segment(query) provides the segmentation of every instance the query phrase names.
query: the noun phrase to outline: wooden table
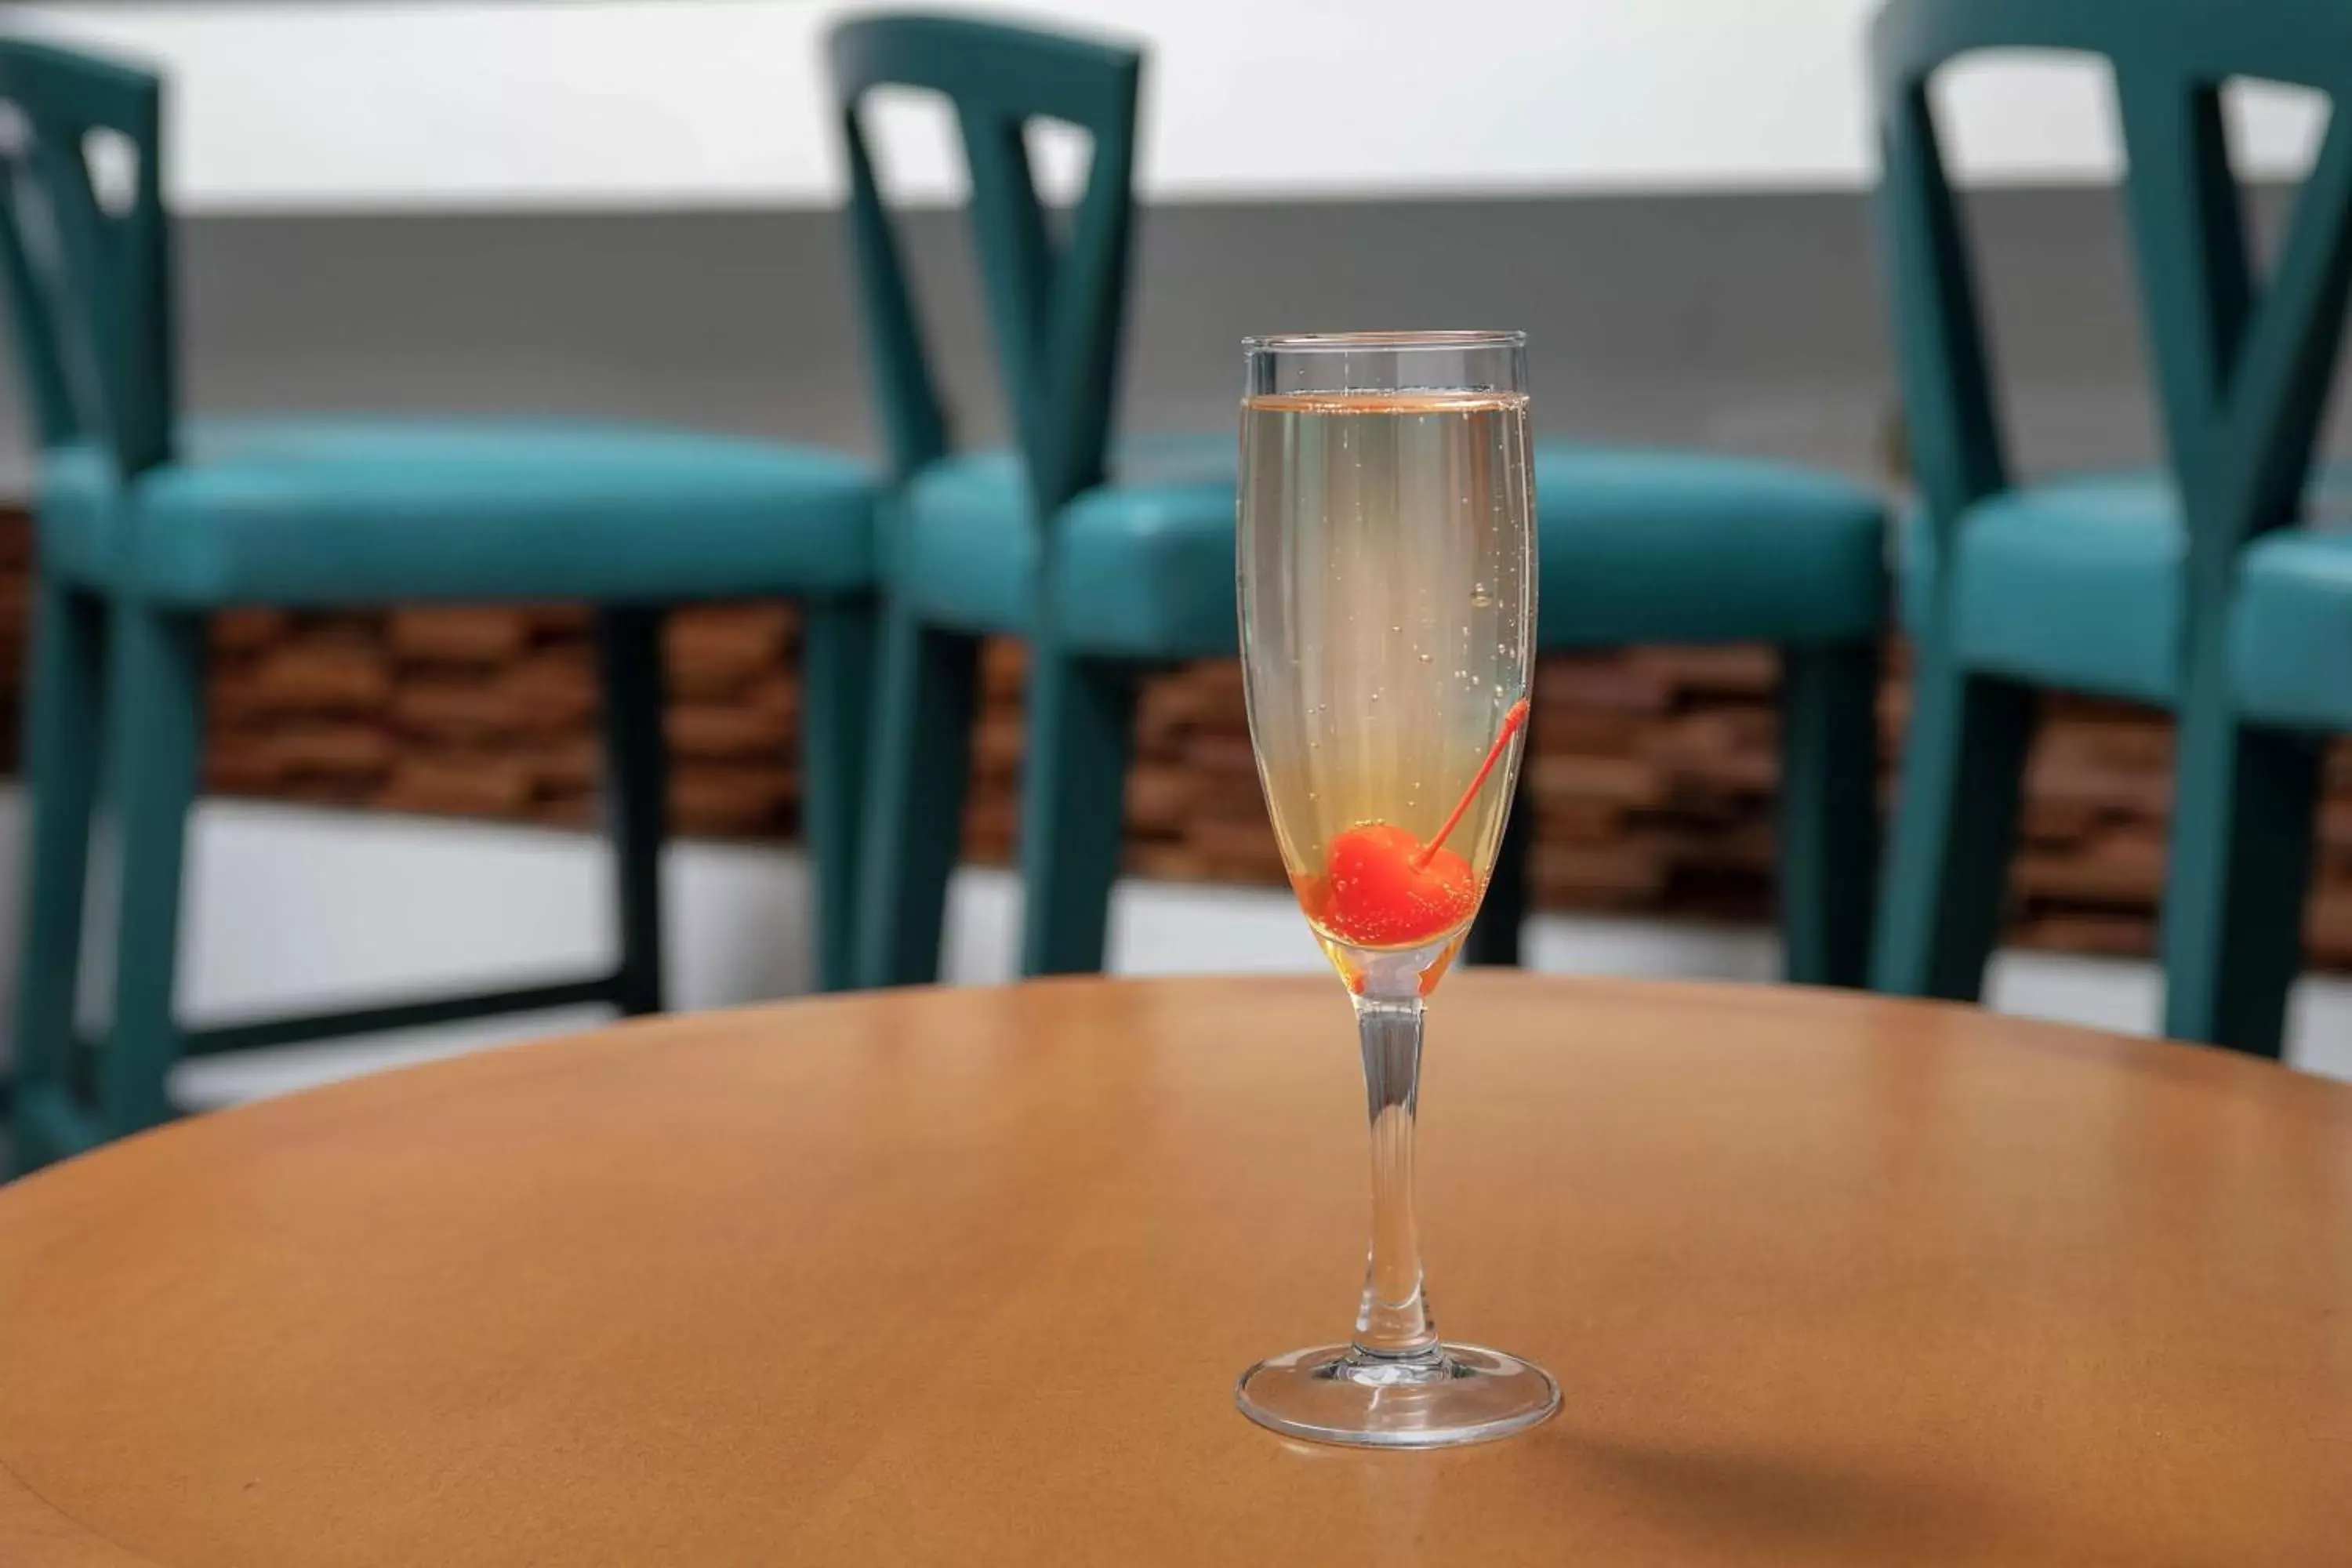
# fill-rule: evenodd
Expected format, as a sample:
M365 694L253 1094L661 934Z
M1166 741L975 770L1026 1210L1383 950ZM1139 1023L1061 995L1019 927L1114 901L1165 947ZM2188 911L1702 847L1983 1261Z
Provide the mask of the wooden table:
M1233 1377L1252 1358L1343 1333L1359 1282L1366 1205L1360 1102L1344 1001L1328 979L1056 984L994 992L919 992L650 1022L394 1074L178 1125L0 1191L0 1563L15 1568L1025 1563L2195 1563L2326 1565L2352 1554L2352 1091L2247 1060L1942 1007L1795 992L1476 976L1452 981L1437 1000L1424 1105L1424 1220L1441 1325L1538 1358L1565 1387L1564 1414L1530 1436L1450 1454L1382 1455L1294 1446L1247 1425L1229 1403Z

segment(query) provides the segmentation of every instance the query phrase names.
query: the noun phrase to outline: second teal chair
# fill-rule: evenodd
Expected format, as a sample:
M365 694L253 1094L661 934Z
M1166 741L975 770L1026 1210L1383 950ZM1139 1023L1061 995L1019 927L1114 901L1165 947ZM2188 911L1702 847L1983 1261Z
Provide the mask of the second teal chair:
M1021 962L1024 973L1087 972L1102 967L1108 898L1121 858L1123 793L1139 676L1157 663L1234 652L1234 436L1113 450L1111 436L1132 219L1131 176L1141 58L1126 48L965 19L910 16L850 22L833 34L832 58L851 179L850 215L884 427L898 488L884 510L881 556L887 606L880 669L860 952L863 982L902 984L936 976L947 888L960 842L982 636L1018 636L1029 651L1019 854L1025 892ZM954 452L893 229L881 200L863 119L867 94L887 85L930 89L953 104L971 176L970 214L1013 441L1011 451ZM1055 236L1037 190L1024 130L1038 118L1075 126L1092 138L1090 172L1063 237Z
M1874 982L1889 992L1974 998L2000 923L2021 787L2041 689L2060 688L2168 705L2178 713L2176 785L2162 932L2166 1033L2272 1056L2280 1052L2287 993L2298 970L2323 738L2352 730L2352 535L2310 523L2305 500L2352 276L2352 8L2293 0L1895 0L1877 18L1871 45L1885 163L1882 213L1921 500L1904 595L1919 656ZM2126 205L2167 449L2160 471L2022 480L2008 465L1967 246L1939 150L1928 87L1943 66L1978 51L2025 48L2089 53L2111 66L2127 160ZM2336 112L2264 283L2254 275L2230 161L2221 91L2234 77L2296 84L2327 94Z
M884 573L889 596L860 960L866 983L915 983L936 975L946 889L959 841L981 635L1022 636L1031 653L1020 858L1026 896L1021 964L1029 974L1102 967L1138 676L1157 663L1234 653L1234 432L1119 445L1110 438L1131 215L1129 186L1140 58L1128 49L961 20L898 16L852 23L835 34L834 62L851 177L851 215L885 425L900 485L885 521ZM1864 488L1777 464L1544 443L1538 448L1543 647L1551 649L1668 641L1763 641L1781 648L1786 673L1783 856L1790 972L1804 981L1858 984L1865 967L1874 872L1875 669L1886 595L1882 507ZM884 84L929 88L954 104L971 174L971 214L1014 439L1013 451L954 454L861 121L865 94ZM1063 242L1053 239L1035 190L1022 128L1041 116L1078 125L1095 141L1091 172ZM1469 952L1475 961L1515 961L1524 911L1527 812L1522 811Z
M40 426L35 622L26 735L32 802L29 881L19 970L14 1121L20 1164L57 1158L169 1116L165 1075L181 1056L595 1001L639 1013L662 1005L658 860L666 817L660 632L667 605L722 595L794 595L807 605L804 765L824 979L846 982L873 618L872 483L857 464L823 452L623 426L286 418L184 421L177 414L171 230L163 198L162 84L147 72L19 40L0 40L0 256L26 390ZM514 989L203 1029L184 1028L174 1009L184 831L200 770L208 614L230 605L321 606L418 600L582 600L596 605L616 882L618 963L584 977ZM116 825L119 870L112 1016L93 1051L78 1036L76 1011L90 826L103 777ZM103 196L92 178L92 142L105 137L136 161L128 184Z

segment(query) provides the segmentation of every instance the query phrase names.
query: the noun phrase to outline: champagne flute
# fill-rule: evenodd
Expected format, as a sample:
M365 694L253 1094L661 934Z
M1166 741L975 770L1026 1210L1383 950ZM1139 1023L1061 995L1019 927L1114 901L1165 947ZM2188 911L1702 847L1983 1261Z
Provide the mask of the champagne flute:
M1558 1408L1559 1390L1543 1370L1504 1352L1438 1340L1424 1291L1413 1198L1413 1135L1425 1003L1458 952L1491 873L1511 799L1528 707L1535 611L1524 335L1514 331L1277 335L1246 340L1239 527L1240 614L1250 725L1259 772L1286 865L1309 924L1351 994L1358 1020L1370 1120L1374 1212L1365 1284L1352 1342L1292 1352L1253 1365L1238 1382L1235 1399L1250 1419L1288 1435L1343 1444L1419 1448L1479 1441L1532 1426Z

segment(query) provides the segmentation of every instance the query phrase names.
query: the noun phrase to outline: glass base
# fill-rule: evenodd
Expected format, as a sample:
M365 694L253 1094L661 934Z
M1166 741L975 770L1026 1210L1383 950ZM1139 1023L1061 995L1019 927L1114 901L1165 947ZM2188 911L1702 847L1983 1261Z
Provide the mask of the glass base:
M1352 1446L1412 1448L1457 1446L1499 1438L1536 1426L1555 1413L1561 1403L1558 1386L1544 1370L1510 1355L1477 1346L1447 1342L1416 1358L1373 1356L1347 1344L1298 1351L1259 1363L1243 1374L1235 1387L1236 1405L1252 1421L1276 1431L1313 1441Z

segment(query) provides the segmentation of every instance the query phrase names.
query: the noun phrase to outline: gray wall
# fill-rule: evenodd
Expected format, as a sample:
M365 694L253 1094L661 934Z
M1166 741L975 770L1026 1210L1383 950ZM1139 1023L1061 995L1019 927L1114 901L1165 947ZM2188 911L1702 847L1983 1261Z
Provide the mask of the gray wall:
M1549 432L1791 456L1867 474L1882 471L1893 397L1865 197L1821 194L1164 205L1144 218L1125 407L1129 427L1216 427L1229 421L1244 332L1301 328L1506 324L1531 331L1539 425ZM831 213L679 213L675 215L265 216L201 218L184 225L182 279L188 402L197 413L270 408L536 411L635 416L867 448L872 430L842 237ZM2112 195L2053 189L1979 196L1975 215L2023 458L2033 466L2142 458L2153 445ZM999 426L961 219L935 212L912 218L909 234L961 423L977 437Z

